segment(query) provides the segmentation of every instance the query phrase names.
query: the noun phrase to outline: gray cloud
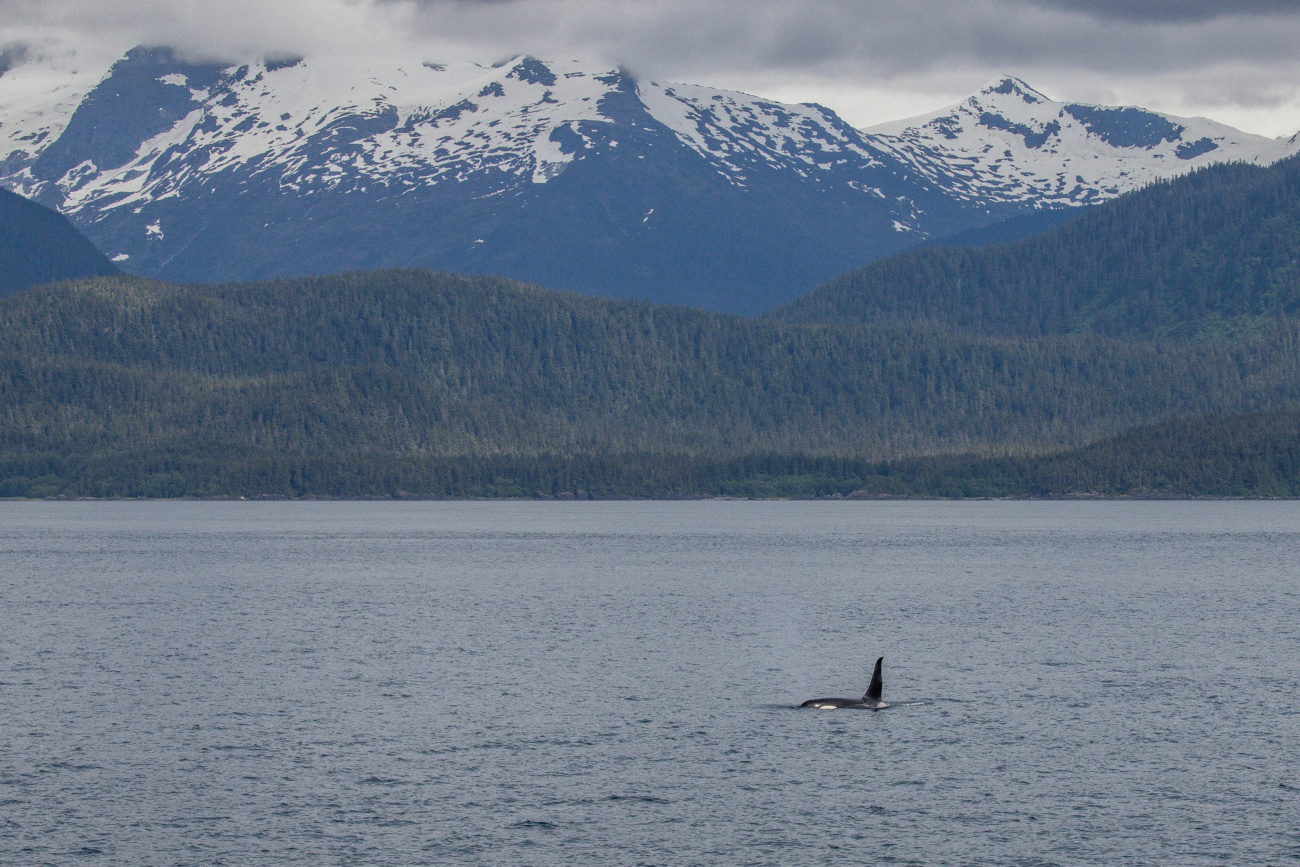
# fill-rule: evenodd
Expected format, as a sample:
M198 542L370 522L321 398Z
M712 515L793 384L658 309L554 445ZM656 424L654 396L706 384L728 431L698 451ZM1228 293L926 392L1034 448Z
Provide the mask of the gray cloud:
M1192 70L1223 59L1259 66L1300 58L1300 4L1292 0L1240 0L1231 4L1204 0L974 0L959 3L931 0L680 0L379 0L379 6L404 14L411 27L428 36L524 48L541 44L548 50L600 51L645 68L821 70L889 79L898 74L966 67L1012 68L1047 63L1078 69L1128 71Z
M640 74L745 89L784 97L818 99L845 111L842 100L857 101L859 122L875 111L897 112L900 93L915 102L913 114L957 98L1002 72L1017 74L1055 95L1071 99L1114 98L1195 112L1226 109L1268 120L1264 110L1294 111L1300 128L1300 8L1298 0L887 0L349 0L114 0L0 0L0 44L15 42L41 46L60 39L78 44L82 52L118 52L137 42L165 43L208 56L286 55L331 51L366 52L415 51L432 60L495 60L515 53L588 58L627 65Z
M1300 4L1293 0L1137 0L1030 0L1036 5L1107 19L1166 23L1197 22L1214 19L1265 16L1300 16Z
M18 42L0 45L0 76L2 76L13 67L27 61L30 56L30 49L26 44Z

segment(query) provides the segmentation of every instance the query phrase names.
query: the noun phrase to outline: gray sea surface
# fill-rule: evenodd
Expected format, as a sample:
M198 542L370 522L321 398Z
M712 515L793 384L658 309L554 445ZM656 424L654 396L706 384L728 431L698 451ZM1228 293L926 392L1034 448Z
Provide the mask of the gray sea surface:
M766 865L853 863L945 865L1280 865L1300 862L1300 507L1298 502L73 503L0 502L0 864L259 865L263 864ZM862 695L875 657L885 656L885 712L798 710L806 698Z

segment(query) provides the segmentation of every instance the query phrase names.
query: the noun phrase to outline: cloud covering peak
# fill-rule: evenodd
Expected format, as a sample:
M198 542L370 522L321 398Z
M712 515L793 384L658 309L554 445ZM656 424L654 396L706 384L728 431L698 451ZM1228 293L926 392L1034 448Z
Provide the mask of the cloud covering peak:
M819 101L862 125L914 114L957 100L1005 70L1056 96L1077 101L1138 104L1180 114L1204 114L1249 130L1277 136L1300 129L1300 5L1292 0L972 0L957 4L935 0L519 0L227 0L0 0L0 69L31 56L58 54L105 67L135 44L169 44L199 57L218 59L329 53L421 56L432 61L473 60L483 62L524 53L561 58L580 57L627 65L639 74L744 90L787 101Z

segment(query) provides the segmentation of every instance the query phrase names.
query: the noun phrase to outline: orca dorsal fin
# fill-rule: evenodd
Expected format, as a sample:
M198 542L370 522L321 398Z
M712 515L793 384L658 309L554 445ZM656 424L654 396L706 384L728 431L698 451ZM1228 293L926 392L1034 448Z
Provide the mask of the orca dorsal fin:
M863 698L864 701L880 701L883 687L882 672L882 667L883 657L879 657L876 661L872 678L868 689Z

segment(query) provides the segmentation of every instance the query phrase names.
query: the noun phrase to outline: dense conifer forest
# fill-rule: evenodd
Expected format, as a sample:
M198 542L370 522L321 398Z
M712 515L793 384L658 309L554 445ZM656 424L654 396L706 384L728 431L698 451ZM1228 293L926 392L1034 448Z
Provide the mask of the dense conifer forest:
M131 278L103 278L40 287L0 301L0 496L784 496L1063 493L1024 487L1047 469L989 469L1045 467L1035 455L1081 446L1152 421L1300 408L1300 333L1282 319L1235 339L1177 342L1071 335L1032 338L962 334L929 326L807 325L556 293L506 281L421 271L389 271L216 287L178 286ZM955 472L984 483L954 487ZM1087 489L1122 491L1100 478Z
M839 498L862 499L925 498L1291 498L1300 497L1300 413L1286 412L1181 420L1142 427L1085 447L1046 455L934 456L882 462L801 455L758 454L729 458L654 454L425 456L385 454L311 456L254 448L135 449L0 455L0 497L496 498L589 499L628 498Z

